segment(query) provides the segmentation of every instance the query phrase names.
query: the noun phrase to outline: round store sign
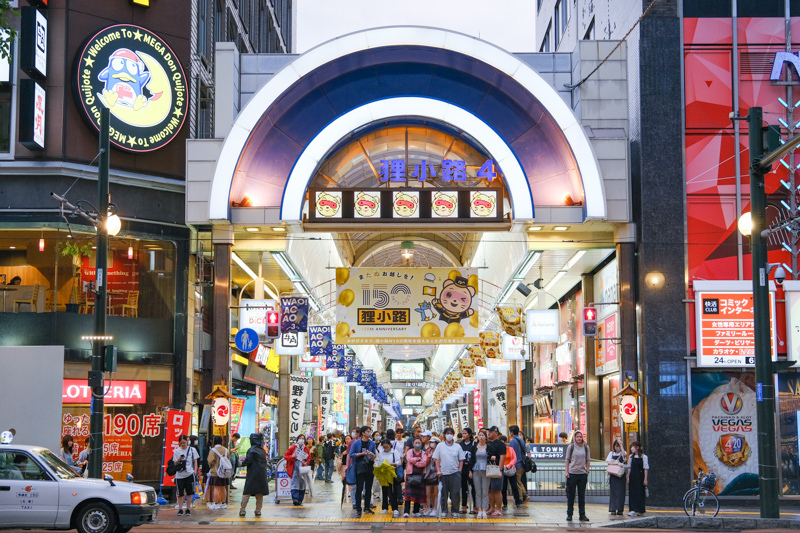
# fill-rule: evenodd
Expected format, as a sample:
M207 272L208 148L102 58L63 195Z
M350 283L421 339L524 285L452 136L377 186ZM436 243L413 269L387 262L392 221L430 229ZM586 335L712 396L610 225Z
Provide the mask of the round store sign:
M82 116L94 130L99 131L100 111L102 105L110 109L110 142L119 149L136 153L153 151L163 147L173 140L180 131L186 116L188 91L184 71L176 55L161 37L140 26L119 24L104 28L89 39L75 60L73 83L75 94Z
M230 417L230 408L229 401L225 398L217 398L213 400L212 408L212 412L214 420L214 424L218 426L225 425L228 421Z
M629 424L636 421L638 417L638 403L636 397L632 395L625 395L620 398L620 413L624 423Z

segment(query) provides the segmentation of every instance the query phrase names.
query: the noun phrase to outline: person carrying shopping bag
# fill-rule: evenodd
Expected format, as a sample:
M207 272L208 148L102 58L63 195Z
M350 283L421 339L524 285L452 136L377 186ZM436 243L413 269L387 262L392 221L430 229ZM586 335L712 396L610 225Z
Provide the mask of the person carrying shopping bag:
M627 479L627 455L620 439L616 439L606 459L607 465L607 479L610 488L609 503L609 513L612 515L622 515L624 511Z
M286 452L284 456L286 463L287 473L291 481L290 490L294 506L302 506L305 494L305 483L302 470L305 467L310 473L310 454L306 444L306 440L304 435L299 435L296 440L296 444L291 446Z

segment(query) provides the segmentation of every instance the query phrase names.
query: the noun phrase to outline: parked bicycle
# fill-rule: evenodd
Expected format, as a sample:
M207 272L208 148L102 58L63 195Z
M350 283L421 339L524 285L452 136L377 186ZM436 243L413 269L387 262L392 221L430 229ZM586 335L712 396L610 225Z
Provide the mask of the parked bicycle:
M714 491L717 482L715 474L711 473L705 474L700 469L697 480L694 483L695 487L687 491L683 499L685 513L689 516L693 516L700 515L708 517L715 517L719 511L719 500Z

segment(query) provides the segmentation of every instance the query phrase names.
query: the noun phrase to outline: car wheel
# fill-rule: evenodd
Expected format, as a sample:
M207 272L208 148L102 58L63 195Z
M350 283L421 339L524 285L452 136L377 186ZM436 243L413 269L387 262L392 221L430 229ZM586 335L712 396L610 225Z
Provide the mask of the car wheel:
M113 511L107 504L100 502L94 502L87 505L81 509L77 517L76 526L79 533L113 533L117 527L115 515Z

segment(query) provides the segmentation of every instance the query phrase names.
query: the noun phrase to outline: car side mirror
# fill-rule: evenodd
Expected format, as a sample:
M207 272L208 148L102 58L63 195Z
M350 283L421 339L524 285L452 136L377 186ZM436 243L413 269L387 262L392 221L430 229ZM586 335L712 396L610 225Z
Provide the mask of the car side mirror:
M126 473L126 478L128 482L133 482L134 480L134 476L133 478L132 474L128 473L127 475Z
M116 486L115 484L112 476L108 474L105 474L103 477L104 480L108 482L111 486Z

